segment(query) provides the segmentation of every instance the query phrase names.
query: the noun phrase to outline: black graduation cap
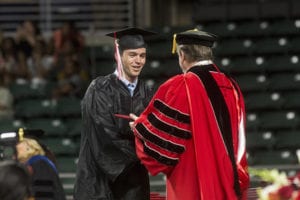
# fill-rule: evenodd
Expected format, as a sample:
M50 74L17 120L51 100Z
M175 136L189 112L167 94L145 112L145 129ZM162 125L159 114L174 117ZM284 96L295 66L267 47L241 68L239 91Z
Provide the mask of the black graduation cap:
M139 28L130 27L122 30L117 31L106 34L108 36L119 39L118 43L121 50L129 49L133 49L146 47L146 44L144 40L145 37L150 36L156 34L155 32L149 31Z
M39 138L44 135L45 132L41 129L23 129L24 133L24 137L31 138Z
M44 131L41 129L33 129L19 128L18 131L19 141L21 141L25 136L25 138L29 138L37 140L41 139L39 138L44 135Z
M194 29L190 30L176 34L176 43L179 44L197 44L209 47L212 47L214 43L217 39L217 36L211 33L205 32L206 31L201 31L197 29Z
M44 131L41 129L28 129L20 128L16 131L11 131L0 133L0 145L9 146L15 145L16 144L20 141L22 141L24 137L38 140L40 137L44 135Z

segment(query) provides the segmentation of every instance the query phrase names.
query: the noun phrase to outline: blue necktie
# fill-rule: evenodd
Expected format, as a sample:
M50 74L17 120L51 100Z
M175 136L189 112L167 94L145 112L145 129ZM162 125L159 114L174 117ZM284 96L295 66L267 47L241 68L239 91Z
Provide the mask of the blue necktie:
M127 86L130 92L131 96L133 96L134 89L134 85L129 83Z

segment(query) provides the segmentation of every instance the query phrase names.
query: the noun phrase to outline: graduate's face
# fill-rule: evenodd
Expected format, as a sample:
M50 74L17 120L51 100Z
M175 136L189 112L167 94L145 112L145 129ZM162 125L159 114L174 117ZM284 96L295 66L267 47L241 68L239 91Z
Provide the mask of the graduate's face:
M23 162L25 162L28 158L28 152L30 149L30 148L26 142L19 142L16 146L17 153L17 157L18 161Z
M142 69L145 64L146 60L146 48L140 48L136 49L128 49L124 50L121 56L123 67L125 78L129 81L133 82L139 75L140 74Z

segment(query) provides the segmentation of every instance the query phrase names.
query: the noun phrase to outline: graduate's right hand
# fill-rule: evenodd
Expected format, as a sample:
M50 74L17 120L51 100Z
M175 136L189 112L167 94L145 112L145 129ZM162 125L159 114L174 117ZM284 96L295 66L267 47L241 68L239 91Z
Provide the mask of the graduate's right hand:
M130 113L129 116L130 117L132 121L129 122L129 127L130 125L131 130L133 130L135 126L135 122L134 124L135 120L139 117L135 115L136 114Z

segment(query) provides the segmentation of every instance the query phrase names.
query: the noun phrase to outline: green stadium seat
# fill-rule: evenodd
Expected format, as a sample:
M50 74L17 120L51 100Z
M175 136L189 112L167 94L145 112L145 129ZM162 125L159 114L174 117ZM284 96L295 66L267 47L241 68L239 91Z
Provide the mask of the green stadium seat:
M299 118L298 114L294 111L287 111L282 110L278 111L272 111L264 112L260 113L260 128L264 130L273 130L288 129L292 129L297 127L298 125L299 127Z
M34 118L32 119L28 119L25 124L26 126L26 128L33 129L41 129L45 131L45 135L48 136L62 136L66 135L67 131L67 127L66 126L62 120L58 118Z
M237 24L234 22L211 22L203 27L203 30L206 31L213 33L219 36L220 37L232 37L236 36Z
M81 115L81 99L74 97L62 97L57 100L57 115L60 117L77 117Z
M95 72L97 76L104 76L114 72L114 71L116 67L115 62L113 58L113 57L110 59L102 60L98 60L96 61Z
M297 21L292 19L279 19L270 24L270 34L275 35L299 35L300 31L298 26L297 28Z
M245 96L245 101L246 109L249 111L257 110L256 111L270 109L275 110L273 109L278 110L282 108L285 102L285 96L277 92L256 92L258 93L253 93L246 95Z
M286 131L278 131L277 135L276 133L277 144L276 142L276 147L277 149L281 148L286 149L298 149L300 146L300 131L298 130L290 130Z
M272 149L274 146L276 142L276 140L274 136L274 133L270 131L248 131L246 135L246 145L247 151L251 151L254 152L258 150L259 149Z
M149 77L145 78L146 83L149 87L153 88L154 91L156 91L159 86L164 83L167 79L167 77L158 77L160 78L155 77L151 78L153 77Z
M250 21L246 21L239 23L236 29L236 34L240 37L249 37L251 38L265 36L269 34L270 24L268 21L264 21L256 20L255 21L249 20Z
M285 99L286 99L285 101L284 108L289 109L300 109L300 93L298 92L289 92L285 93Z
M242 92L248 92L261 91L265 91L269 86L269 82L267 77L263 74L243 74L245 75L240 75L235 77L236 80L240 87Z
M151 175L149 176L150 182L150 188L151 192L165 192L165 186L166 178L164 174L160 173L155 176L151 176Z
M65 177L60 177L61 182L63 186L65 193L67 197L67 199L72 199L74 190L75 177L69 176Z
M161 59L152 59L151 61L147 61L147 62L143 68L142 72L141 73L141 77L157 77L164 76L165 71L167 70L164 65L165 64L163 60Z
M10 89L15 99L18 100L28 98L43 98L47 96L46 94L45 87L43 86L38 86L33 84L27 83L20 83L14 82L16 83L11 84Z
M6 132L17 131L19 128L24 127L24 122L22 120L18 119L1 119L0 122L0 132Z
M58 170L61 173L76 173L77 159L76 157L70 156L57 156L56 158Z
M292 72L288 73L280 73L272 74L269 78L270 84L268 88L269 90L274 91L284 91L297 90L297 92L300 88L300 73L297 73Z
M290 71L296 72L300 72L299 63L299 57L296 55L281 55L277 56L272 56L267 59L265 64L265 68L268 73L287 72L292 72Z
M247 55L251 55L253 52L254 48L252 40L248 39L242 39L232 38L234 39L223 40L225 41L218 42L215 48L213 49L215 54L219 56L228 56Z
M290 53L294 53L299 55L300 49L300 39L299 35L296 37L292 38L290 43L291 43L289 51Z
M254 45L254 51L255 53L260 55L271 54L281 54L288 53L291 44L288 38L284 37L277 37L273 38L269 37L267 38L262 38L255 42Z
M150 59L155 59L168 58L172 57L172 38L171 38L168 40L156 41L151 43L147 48L147 58Z
M247 112L246 121L246 129L249 130L257 130L259 128L260 124L260 120L258 114L254 112Z
M253 161L253 165L285 165L298 164L298 161L296 156L294 152L289 150L285 150L269 151L262 150L262 151L257 152L252 155Z
M231 59L230 66L230 73L236 74L253 73L264 73L265 71L265 58L260 56L256 57L252 56L240 56L242 57L238 57Z
M101 44L103 45L93 46L88 47L88 50L86 50L86 54L87 53L92 56L96 57L96 59L101 59L114 58L114 45L110 44Z
M18 118L29 118L44 117L48 117L53 116L56 110L56 106L53 105L49 99L26 99L22 101L18 101L15 106L15 116Z
M42 143L46 145L54 154L56 157L61 156L73 156L77 155L78 147L73 140L69 138L57 137L56 138L50 137L45 138L45 137L41 139Z

